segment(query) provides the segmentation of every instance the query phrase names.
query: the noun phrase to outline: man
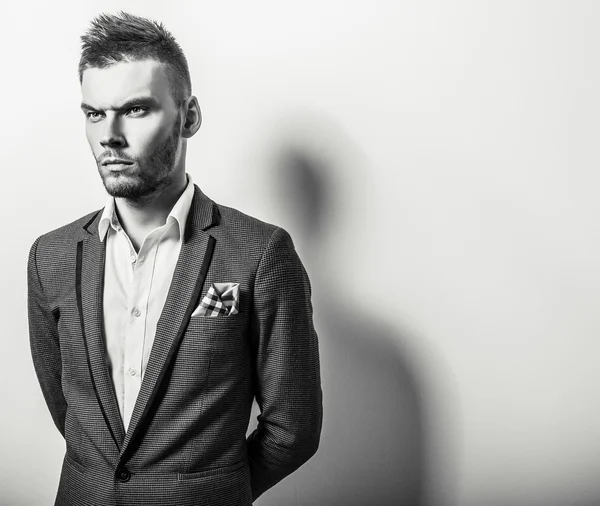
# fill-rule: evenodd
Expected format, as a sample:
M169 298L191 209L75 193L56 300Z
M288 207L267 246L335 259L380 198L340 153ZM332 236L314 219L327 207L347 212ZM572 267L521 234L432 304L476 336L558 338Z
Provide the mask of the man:
M286 231L212 202L185 173L186 142L200 129L201 115L197 99L193 96L186 59L172 36L159 24L122 12L97 17L85 35L79 68L87 135L103 183L110 196L104 208L37 239L31 249L28 267L30 339L34 365L53 420L67 444L56 501L56 505L247 505L310 458L318 448L322 414L317 336L313 328L309 280ZM254 397L260 409L257 430L245 438ZM208 167L203 177L212 177Z

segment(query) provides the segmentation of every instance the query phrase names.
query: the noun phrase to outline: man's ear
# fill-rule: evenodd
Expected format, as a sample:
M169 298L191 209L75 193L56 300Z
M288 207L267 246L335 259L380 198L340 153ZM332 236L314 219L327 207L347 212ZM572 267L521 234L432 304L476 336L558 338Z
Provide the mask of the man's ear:
M182 131L182 137L187 138L191 137L197 132L201 125L202 121L202 117L198 101L195 96L191 96L186 102L184 106L184 113L185 113Z

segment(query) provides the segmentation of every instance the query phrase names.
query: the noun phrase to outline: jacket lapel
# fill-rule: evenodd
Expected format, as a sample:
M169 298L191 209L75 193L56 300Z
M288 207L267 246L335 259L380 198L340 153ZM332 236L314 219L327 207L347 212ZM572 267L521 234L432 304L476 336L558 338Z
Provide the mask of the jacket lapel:
M165 304L157 325L155 338L126 436L121 449L121 461L133 439L144 432L144 427L149 420L149 412L157 396L160 385L177 351L193 310L197 304L207 271L209 267L216 240L204 231L219 220L216 206L196 186L194 196L187 219L182 245Z
M105 257L105 243L100 241L98 233L98 225L102 212L98 212L96 216L84 227L89 235L83 240L78 243L76 286L78 306L84 343L93 387L104 418L116 446L120 449L125 433L109 372L107 367L103 331L103 288Z

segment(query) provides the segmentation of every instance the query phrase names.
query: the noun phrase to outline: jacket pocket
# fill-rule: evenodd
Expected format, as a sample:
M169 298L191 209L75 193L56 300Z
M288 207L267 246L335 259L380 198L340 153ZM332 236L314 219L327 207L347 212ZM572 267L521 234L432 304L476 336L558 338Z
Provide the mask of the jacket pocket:
M78 473L82 475L84 475L86 471L84 466L79 463L73 459L68 455L66 455L65 458L65 463L72 469Z
M214 468L210 468L205 470L189 473L178 473L177 478L180 481L185 481L227 474L232 473L240 469L246 464L246 460L241 460L231 465L222 467Z
M214 317L206 316L196 316L190 317L186 331L190 331L209 332L213 332L221 334L235 332L243 328L247 320L245 313L240 312L234 315L219 315Z
M245 314L241 313L231 316L209 317L195 317L190 319L181 345L182 349L197 349L203 351L208 355L215 353L239 353L241 346L247 337L247 330L248 320Z

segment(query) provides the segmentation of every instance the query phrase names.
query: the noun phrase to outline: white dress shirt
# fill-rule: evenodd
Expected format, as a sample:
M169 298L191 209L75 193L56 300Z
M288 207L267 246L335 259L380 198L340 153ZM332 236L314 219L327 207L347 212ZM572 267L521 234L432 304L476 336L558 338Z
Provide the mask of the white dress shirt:
M114 198L109 198L104 209L99 226L100 241L107 240L104 277L103 310L104 333L109 368L123 422L126 432L130 421L154 341L157 323L166 299L180 251L186 222L194 193L194 187L191 177L187 174L188 184L166 219L166 223L148 233L137 254L130 239L121 226L116 211Z

